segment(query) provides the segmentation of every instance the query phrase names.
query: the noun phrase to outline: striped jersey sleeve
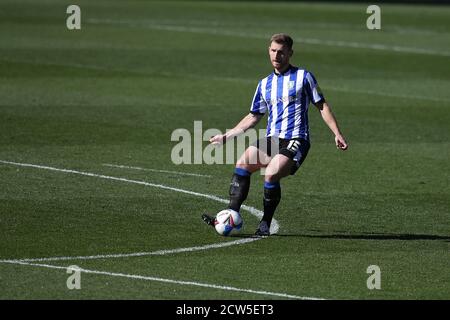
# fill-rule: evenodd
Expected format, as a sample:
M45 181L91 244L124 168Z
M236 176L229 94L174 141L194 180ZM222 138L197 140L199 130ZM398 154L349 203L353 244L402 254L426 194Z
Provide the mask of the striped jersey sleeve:
M251 113L258 114L265 114L265 113L267 109L267 104L263 96L261 88L261 80L258 84L256 91L253 98L250 110Z
M325 101L325 98L314 76L311 72L307 71L306 72L304 79L304 86L309 97L311 102L315 104Z

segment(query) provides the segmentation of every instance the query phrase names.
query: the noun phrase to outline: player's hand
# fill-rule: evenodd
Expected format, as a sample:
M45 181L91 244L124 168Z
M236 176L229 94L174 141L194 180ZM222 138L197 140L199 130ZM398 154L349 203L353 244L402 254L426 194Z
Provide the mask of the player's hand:
M341 150L343 150L343 151L348 149L348 145L345 139L342 135L336 135L335 138L336 147Z
M226 142L226 136L223 134L218 134L220 135L216 135L210 138L209 142L214 145L218 145L223 144Z

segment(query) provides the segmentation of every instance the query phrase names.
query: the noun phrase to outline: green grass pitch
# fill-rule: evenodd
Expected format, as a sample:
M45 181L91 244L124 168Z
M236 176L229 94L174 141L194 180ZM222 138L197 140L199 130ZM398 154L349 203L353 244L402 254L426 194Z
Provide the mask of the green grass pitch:
M300 298L347 299L450 299L450 185L450 7L432 6L381 5L381 30L366 29L367 5L279 2L76 1L81 9L81 30L67 30L67 1L2 0L0 10L0 299L283 299ZM252 242L224 246L227 242L244 240L255 231L259 218L243 210L244 226L240 235L226 238L218 236L199 219L202 212L216 212L225 206L218 199L204 197L197 194L226 199L233 165L174 165L171 161L171 133L179 127L193 131L194 121L202 121L203 128L229 129L247 113L258 80L271 72L266 50L271 33L287 32L295 38L293 63L313 71L351 146L345 153L335 149L333 137L314 107L309 108L312 148L299 173L282 181L283 199L275 215L280 227L278 235ZM262 176L255 174L246 205L262 209ZM89 271L81 272L81 290L68 290L66 268L72 264ZM381 289L368 290L368 266L377 264L381 271ZM68 256L64 260L18 260ZM144 168L148 170L109 166L105 164ZM205 176L184 175L164 171L174 171ZM177 249L202 247L192 252ZM59 171L43 167L71 170L78 172Z

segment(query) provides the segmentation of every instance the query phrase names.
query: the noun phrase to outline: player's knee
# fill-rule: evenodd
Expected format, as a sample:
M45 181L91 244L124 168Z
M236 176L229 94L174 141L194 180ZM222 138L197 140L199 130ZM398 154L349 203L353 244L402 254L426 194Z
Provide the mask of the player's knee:
M235 167L238 168L239 168L252 172L256 171L258 167L258 165L252 162L248 161L247 157L241 157L236 163Z
M278 175L269 173L266 173L265 176L264 180L267 182L271 183L275 183L279 182L280 179L279 179Z
M237 160L235 167L239 168L246 169L247 166L248 168L248 164L245 160L245 158L241 158Z

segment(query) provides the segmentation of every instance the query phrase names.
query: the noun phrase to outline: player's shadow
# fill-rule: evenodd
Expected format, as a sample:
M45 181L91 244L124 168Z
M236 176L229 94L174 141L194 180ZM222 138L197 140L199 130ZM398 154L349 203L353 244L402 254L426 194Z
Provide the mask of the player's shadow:
M319 233L315 234L316 233L306 233L284 234L275 234L271 236L278 237L291 237L308 238L329 239L352 240L399 240L404 241L431 240L443 240L450 243L450 236L433 235L423 234L398 234L376 233L360 233L356 234L342 233L331 233L323 234Z
M234 233L228 236L231 238L261 238L259 237L254 235L254 233Z

